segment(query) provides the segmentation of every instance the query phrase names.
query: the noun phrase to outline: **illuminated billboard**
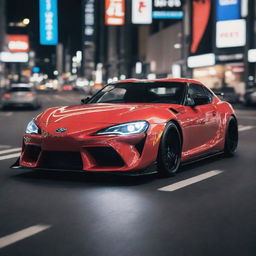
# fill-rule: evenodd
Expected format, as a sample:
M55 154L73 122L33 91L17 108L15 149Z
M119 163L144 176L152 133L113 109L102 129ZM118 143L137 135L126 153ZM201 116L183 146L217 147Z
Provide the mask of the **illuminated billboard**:
M216 13L217 21L227 20L231 20L240 19L241 5L241 4L240 0L217 0L216 3Z
M4 52L0 52L0 62L4 62L17 63L24 63L28 62L29 58L28 53L24 52L12 52L2 51Z
M133 0L132 3L132 23L135 24L151 24L152 22L152 0Z
M95 0L84 0L84 4L83 8L84 12L84 32L83 34L84 38L84 42L89 43L90 43L94 42L95 32Z
M54 45L58 44L58 15L57 4L57 0L39 0L40 2L40 44L43 45Z
M125 21L125 0L105 0L105 23L106 25L119 26L124 25Z
M195 54L198 50L200 44L205 35L210 18L211 11L212 9L211 4L211 0L197 1L199 0L193 0L192 3L192 14L193 12L192 19L192 40L190 49L191 53Z
M8 50L11 52L28 52L29 50L29 37L26 35L7 35L7 40Z
M243 19L238 19L240 20L236 20L218 21L216 24L216 47L219 48L238 47L245 46L246 42L246 21Z
M152 12L153 19L182 19L184 15L182 10L183 0L153 0L153 14Z

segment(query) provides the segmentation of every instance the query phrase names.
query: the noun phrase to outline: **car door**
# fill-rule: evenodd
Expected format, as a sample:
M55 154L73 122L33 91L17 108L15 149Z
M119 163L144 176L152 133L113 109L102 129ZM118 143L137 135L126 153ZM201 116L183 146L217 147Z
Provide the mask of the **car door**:
M217 116L216 108L214 104L212 104L213 96L209 91L199 84L191 83L193 84L189 84L186 102L187 107L189 108L188 110L189 128L188 126L189 140L189 148L188 146L189 155L193 155L193 156L202 154L207 153L214 144L214 139L216 138L217 132L219 126ZM208 96L209 100L207 104L199 105L194 106L193 101L196 96Z

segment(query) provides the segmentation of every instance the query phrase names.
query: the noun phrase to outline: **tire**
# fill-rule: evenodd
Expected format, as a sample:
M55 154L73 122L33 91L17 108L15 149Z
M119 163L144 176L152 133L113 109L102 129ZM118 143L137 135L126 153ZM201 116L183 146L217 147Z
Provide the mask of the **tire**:
M181 160L181 136L179 131L176 125L172 122L171 122L167 124L165 129L162 135L159 147L157 161L158 172L160 176L165 177L169 177L175 175L179 168Z
M226 156L230 157L234 155L237 149L238 143L238 127L237 120L232 116L231 116L228 122L227 131L226 129L225 143L224 152Z

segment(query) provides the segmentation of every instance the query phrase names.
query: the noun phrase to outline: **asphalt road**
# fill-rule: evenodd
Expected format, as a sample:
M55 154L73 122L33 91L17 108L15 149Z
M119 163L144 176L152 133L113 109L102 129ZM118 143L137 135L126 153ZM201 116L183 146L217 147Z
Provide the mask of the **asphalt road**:
M66 256L97 255L101 256L116 255L129 256L133 255L158 256L208 256L213 255L256 256L256 108L247 109L237 108L240 127L240 138L239 149L235 157L231 158L216 157L184 167L174 178L161 179L154 175L132 177L101 174L84 174L19 170L9 169L20 149L22 136L27 123L40 111L20 110L12 110L0 111L0 256L44 256L59 255ZM50 106L76 104L83 96L73 93L41 95L45 108Z

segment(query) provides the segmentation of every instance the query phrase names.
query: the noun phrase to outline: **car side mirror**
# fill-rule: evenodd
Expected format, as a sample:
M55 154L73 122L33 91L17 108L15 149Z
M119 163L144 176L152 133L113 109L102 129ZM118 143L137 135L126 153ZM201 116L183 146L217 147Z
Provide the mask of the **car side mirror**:
M90 97L86 97L86 98L81 99L81 103L83 104L87 104L91 98Z
M193 98L194 102L194 106L200 105L204 105L209 103L209 98L210 97L201 95L197 95Z
M214 92L215 95L219 96L223 96L226 95L222 92Z

